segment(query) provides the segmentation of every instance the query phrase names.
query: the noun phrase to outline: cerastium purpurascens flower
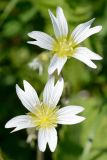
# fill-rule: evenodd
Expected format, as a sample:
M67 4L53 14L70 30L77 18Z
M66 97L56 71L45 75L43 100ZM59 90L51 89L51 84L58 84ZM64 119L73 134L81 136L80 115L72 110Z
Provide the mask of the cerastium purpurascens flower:
M98 55L87 48L85 47L81 47L80 44L82 42L87 38L94 34L99 32L102 28L102 26L96 26L91 28L91 23L96 19L94 18L87 22L81 24L76 27L71 34L69 34L68 29L68 25L62 9L63 8L58 7L56 11L56 18L53 14L49 9L49 14L51 19L55 35L55 38L52 37L45 33L38 31L33 31L29 33L28 32L28 36L36 40L32 41L28 41L28 43L36 45L40 47L48 50L52 52L54 55L51 61L48 69L48 73L51 75L56 69L59 75L65 63L69 57L73 57L81 61L87 65L92 68L97 68L97 66L91 61L94 60L100 60L103 58L99 55Z
M36 127L36 128L38 131L38 144L40 151L44 152L46 148L47 142L52 153L54 151L57 145L57 132L55 128L56 128L58 124L68 124L66 125L76 124L82 122L85 118L76 114L81 113L84 109L83 107L79 106L67 106L60 109L59 108L57 105L60 98L62 94L64 83L63 78L60 78L55 85L55 81L54 77L51 77L48 81L44 89L43 94L43 102L40 102L40 101L37 94L35 90L28 82L24 80L23 82L24 86L24 90L22 90L17 84L16 87L16 92L23 105L27 108L29 112L25 115L23 115L17 116L12 119L6 123L5 128L16 128L11 132L13 132L26 128L31 128Z

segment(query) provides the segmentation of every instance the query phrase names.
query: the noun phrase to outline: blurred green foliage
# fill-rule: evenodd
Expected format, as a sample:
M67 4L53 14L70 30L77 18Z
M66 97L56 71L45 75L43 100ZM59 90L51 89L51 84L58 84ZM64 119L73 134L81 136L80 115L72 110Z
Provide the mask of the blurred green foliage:
M45 52L38 47L30 45L26 43L29 38L26 34L34 30L44 31L52 35L54 34L48 12L49 7L55 14L56 6L61 6L63 9L68 21L70 30L71 31L80 23L87 21L94 17L96 18L94 25L99 24L103 25L103 30L99 33L86 40L83 44L95 52L100 54L104 57L102 61L96 62L99 67L95 70L89 68L80 62L74 59L69 59L65 65L63 71L63 76L65 80L65 87L61 102L62 106L70 104L82 105L86 108L83 114L87 119L81 124L70 126L61 126L58 128L59 134L59 140L57 148L55 152L51 154L48 149L44 155L44 159L61 160L107 160L107 52L107 0L34 0L1 0L0 3L0 70L0 91L1 95L0 106L0 160L23 160L36 159L37 155L37 143L33 148L26 142L27 136L27 132L23 130L17 133L9 134L10 130L4 129L4 126L7 121L14 116L26 113L26 109L22 106L17 97L15 91L15 84L17 83L22 87L22 80L25 79L29 81L36 89L40 96L48 77L47 69L51 57L49 53ZM38 71L29 68L28 63L32 61L35 57L39 57L43 66L43 74L39 75Z

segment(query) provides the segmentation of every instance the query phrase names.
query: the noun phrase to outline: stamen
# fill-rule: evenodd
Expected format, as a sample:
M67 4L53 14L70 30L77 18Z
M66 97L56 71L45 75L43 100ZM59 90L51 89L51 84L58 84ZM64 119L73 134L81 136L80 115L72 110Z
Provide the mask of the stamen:
M66 56L71 57L73 53L73 51L75 47L74 48L74 43L72 39L70 38L64 37L62 38L61 38L58 40L54 42L53 46L53 50L55 53L56 54L60 57L62 57Z
M39 129L40 128L45 128L56 127L57 125L57 116L58 118L57 114L58 108L54 107L50 107L44 104L41 104L41 105L37 107L34 114L32 113L27 113L32 117L34 124L35 122L35 126Z

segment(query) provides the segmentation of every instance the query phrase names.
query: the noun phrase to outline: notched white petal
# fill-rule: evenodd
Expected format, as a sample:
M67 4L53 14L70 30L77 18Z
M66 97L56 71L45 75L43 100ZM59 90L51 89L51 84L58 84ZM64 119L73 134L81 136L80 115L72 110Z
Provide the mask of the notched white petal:
M17 85L16 86L16 92L20 100L24 106L25 107L30 111L32 111L32 106L28 99L27 98L23 90Z
M51 51L52 49L53 51L53 46L47 43L45 43L41 41L42 42L38 41L28 41L27 43L35 45L40 47L41 48L46 49Z
M33 31L29 33L28 32L28 36L29 36L34 39L41 42L46 42L50 44L50 46L53 42L54 44L54 39L49 35L43 32L37 31Z
M95 53L89 49L85 47L79 47L78 46L77 51L82 53L85 57L87 57L92 60L102 60L102 57L99 55Z
M23 81L24 87L24 91L25 89L26 94L28 94L28 96L31 96L33 105L39 105L40 103L38 96L35 89L25 80Z
M63 11L61 7L57 7L57 12L56 10L57 18L58 22L61 33L62 36L67 36L68 32L68 25L65 17Z
M61 78L56 82L58 83L54 84L55 83L55 79L53 75L48 81L44 89L43 96L43 102L51 107L55 107L58 103L62 94L63 89L64 85L64 82L63 78Z
M58 124L67 124L65 125L75 124L79 123L85 120L85 117L80 116L76 115L73 116L71 115L72 116L68 115L70 116L64 115L63 116L59 116L58 119Z
M57 134L56 129L52 127L52 128L39 129L38 136L38 146L40 151L44 152L46 150L46 146L48 142L49 147L52 153L53 152L54 152L57 145Z
M52 91L51 89L51 93L48 99L49 99L49 103L48 101L49 105L50 106L54 106L55 107L58 103L62 94L63 89L64 85L64 81L63 78L60 78L55 85L53 89Z
M95 26L97 27L89 28L88 28L81 33L74 41L77 43L75 44L78 44L85 40L87 38L96 33L100 32L102 28L102 26Z
M49 147L52 153L53 152L54 152L56 148L57 144L57 132L55 128L49 128L51 129L47 129L47 139Z
M58 123L61 124L69 124L67 125L72 124L74 124L82 122L84 119L85 121L85 118L81 116L75 115L83 111L85 109L83 107L79 106L66 106L68 107L64 107L58 110L60 111L57 112L58 116Z
M74 115L79 113L83 111L85 109L83 107L79 106L67 106L65 107L64 107L58 110L58 116L60 116L64 114L70 115Z
M23 105L30 111L34 113L35 111L35 107L39 105L40 103L39 99L36 92L33 88L28 82L24 80L23 83L24 83L24 87L25 91L23 91L17 84L16 87L16 92Z
M47 133L45 129L39 129L38 136L38 146L40 151L43 152L46 150L47 140Z
M5 128L16 128L10 133L26 128L30 128L35 127L35 124L33 122L31 117L27 115L20 115L22 116L17 116L13 118L6 123Z
M29 36L37 41L28 41L27 43L36 45L44 49L51 50L53 49L53 44L55 41L52 37L47 34L43 32L35 31L31 31L33 32L28 33L28 37Z
M52 23L53 27L56 38L57 38L61 37L61 33L57 19L50 10L49 11L48 9L49 13Z
M43 102L48 105L49 105L51 95L54 89L54 86L55 80L54 76L51 76L45 86L43 93Z
M78 47L75 51L73 57L81 61L90 67L94 69L98 67L90 60L101 60L102 58L102 57L89 50L88 48L82 47Z
M66 55L65 57L59 57L56 55L54 55L52 59L48 68L48 72L50 76L51 75L55 72L56 69L58 73L58 75L59 75L63 67L67 60L67 59Z
M97 67L89 58L76 54L74 55L73 56L73 57L79 60L91 68L96 69Z
M87 22L80 24L73 30L72 34L71 34L74 39L75 39L79 36L80 36L81 33L87 28L89 28L95 19L94 17L93 19L92 19Z
M51 105L56 106L58 103L62 94L62 93L64 86L64 82L63 78L60 78L55 85L54 89L51 95L51 98L49 103L51 104L49 105L53 104Z

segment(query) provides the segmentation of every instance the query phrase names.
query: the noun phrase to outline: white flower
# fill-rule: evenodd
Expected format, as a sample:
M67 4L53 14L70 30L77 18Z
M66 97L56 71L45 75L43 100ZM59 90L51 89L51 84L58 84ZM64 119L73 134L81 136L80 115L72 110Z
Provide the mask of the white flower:
M53 14L49 9L49 14L52 22L55 35L55 39L45 33L37 31L35 31L28 33L28 36L36 40L37 41L28 41L28 43L36 45L40 47L48 50L52 52L54 55L51 61L48 69L48 73L51 74L56 70L58 71L58 73L59 75L64 65L67 60L67 57L73 57L81 61L87 65L92 68L97 68L97 66L91 61L94 60L100 60L103 58L90 50L88 48L79 46L79 44L87 38L94 34L99 32L102 28L102 26L91 27L92 22L96 19L95 18L85 23L83 23L79 25L75 28L71 34L68 34L68 25L62 9L63 8L58 7L56 11L56 18Z
M29 64L28 62L28 66L34 70L39 70L39 75L42 75L43 71L43 67L41 61L40 62L39 58L37 58L33 59Z
M51 77L48 81L44 89L43 94L43 102L40 102L40 101L36 92L32 86L26 81L25 80L23 81L24 87L24 92L17 84L16 87L16 92L23 105L29 110L28 114L26 115L17 116L12 119L6 123L5 128L16 128L11 132L13 132L26 128L31 128L35 127L38 131L38 144L40 151L44 152L46 148L47 142L52 153L54 151L57 145L57 132L55 128L57 127L57 124L67 124L69 125L78 123L82 122L85 118L81 116L76 115L84 110L84 108L80 106L67 106L60 109L59 108L57 105L60 98L63 90L64 82L62 78L59 79L56 84L54 84L55 82L54 77Z

